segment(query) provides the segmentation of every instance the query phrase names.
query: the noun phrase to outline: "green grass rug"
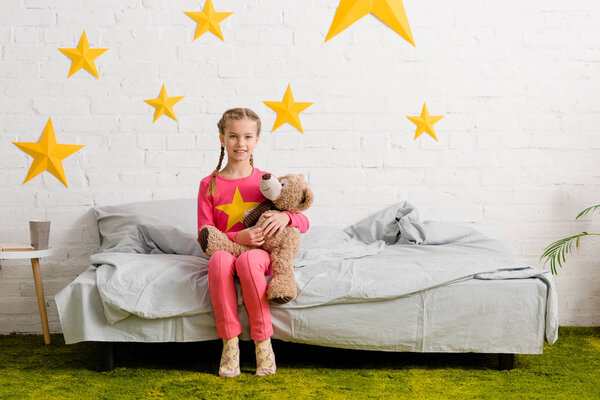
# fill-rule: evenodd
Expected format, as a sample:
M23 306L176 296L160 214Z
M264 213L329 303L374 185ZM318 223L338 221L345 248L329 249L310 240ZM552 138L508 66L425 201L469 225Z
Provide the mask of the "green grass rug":
M206 399L213 398L236 399L358 399L381 398L451 399L600 399L600 327L559 327L559 340L552 346L545 344L543 355L516 355L514 369L509 371L497 371L497 356L490 354L388 353L337 349L273 341L278 369L274 376L254 377L255 363L252 342L241 342L242 375L231 379L216 376L221 348L220 341L196 343L141 344L125 344L118 348L116 370L106 373L98 373L100 350L98 343L84 343L65 345L61 334L52 334L52 345L45 346L41 335L20 335L0 336L0 399Z

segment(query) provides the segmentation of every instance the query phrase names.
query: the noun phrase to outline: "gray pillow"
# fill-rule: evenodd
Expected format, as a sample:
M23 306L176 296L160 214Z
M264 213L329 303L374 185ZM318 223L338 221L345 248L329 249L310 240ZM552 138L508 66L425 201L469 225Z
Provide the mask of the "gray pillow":
M435 245L461 241L472 241L475 235L480 235L474 228L451 222L433 221L427 221L421 222L418 211L414 206L405 201L391 205L345 228L344 232L354 239L370 244L382 239L387 245L400 244L412 244Z
M135 228L137 224L164 224L176 227L182 231L197 234L197 199L173 199L130 203L118 205L95 207L94 212L99 230L101 243L100 252L113 247L131 230Z
M419 220L418 210L408 202L404 201L403 202L391 205L345 228L344 231L353 238L368 244L372 243L378 240L382 240L389 245L396 243L400 237L402 223L411 227L412 222Z
M208 259L204 254L197 240L197 233L193 232L186 232L170 225L136 224L135 229L129 231L114 247L105 250L105 252L133 253L144 254L168 254L189 255Z

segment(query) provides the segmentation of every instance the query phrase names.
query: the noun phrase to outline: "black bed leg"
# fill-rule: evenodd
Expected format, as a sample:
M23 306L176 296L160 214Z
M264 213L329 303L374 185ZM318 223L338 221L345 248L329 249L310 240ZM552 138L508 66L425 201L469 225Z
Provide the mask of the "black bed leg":
M499 353L498 356L498 369L501 370L509 370L513 369L514 365L514 354L512 353Z
M102 353L101 360L102 358L101 372L109 372L115 369L115 346L113 342L102 342L101 345L102 349Z

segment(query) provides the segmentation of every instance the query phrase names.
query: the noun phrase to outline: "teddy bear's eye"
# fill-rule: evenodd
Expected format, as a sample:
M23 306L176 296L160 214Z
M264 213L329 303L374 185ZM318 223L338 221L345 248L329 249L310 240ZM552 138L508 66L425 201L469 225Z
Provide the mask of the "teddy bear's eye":
M283 186L288 183L288 179L282 179L281 182L280 182L282 186Z

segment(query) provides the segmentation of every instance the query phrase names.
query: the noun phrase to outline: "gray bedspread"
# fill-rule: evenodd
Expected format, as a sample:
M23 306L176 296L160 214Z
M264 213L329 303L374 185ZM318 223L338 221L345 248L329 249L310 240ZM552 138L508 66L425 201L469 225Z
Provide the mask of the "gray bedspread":
M548 287L546 306L546 340L551 344L556 341L558 329L557 299L553 280L550 274L524 264L517 259L499 242L484 235L472 228L457 224L432 221L421 222L416 209L406 202L401 202L378 212L344 229L322 226L311 227L302 237L301 250L295 262L295 272L298 288L298 297L292 302L277 307L300 309L328 304L347 304L392 299L466 279L517 279L532 278L541 279ZM208 288L207 261L196 241L195 233L184 232L172 226L141 224L136 226L117 246L92 256L91 261L97 268L96 279L105 314L111 324L133 315L144 318L162 318L212 312ZM238 284L238 302L243 302Z

